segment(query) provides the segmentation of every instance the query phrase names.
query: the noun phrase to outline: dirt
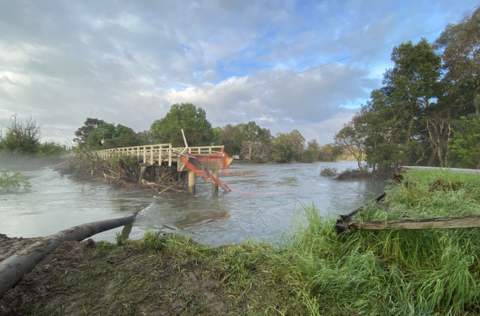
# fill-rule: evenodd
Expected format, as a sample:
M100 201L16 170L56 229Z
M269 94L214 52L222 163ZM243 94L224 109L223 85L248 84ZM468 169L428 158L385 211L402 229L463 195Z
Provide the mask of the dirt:
M91 255L93 249L95 244L92 239L82 242L70 241L62 243L29 273L23 276L21 280L14 288L7 291L0 300L0 316L15 315L28 315L30 311L36 307L37 303L51 293L51 286L50 281L54 278L60 275L64 275L75 268ZM21 238L9 238L5 235L0 235L0 262L12 255L17 251L37 241L42 238L33 238L29 239Z
M142 251L136 247L127 246L103 249L99 249L92 239L82 242L69 241L61 244L28 274L24 275L20 282L0 299L0 316L21 315L81 315L87 313L115 315L119 314L146 315L229 315L223 293L223 286L218 278L204 278L205 271L209 269L202 260L190 260L184 263L171 256L163 256L154 251ZM0 253L3 259L40 239L9 238L5 235L0 235ZM139 280L151 290L147 292L131 290L136 288L134 284L124 285ZM129 305L123 301L135 300L136 304Z
M18 237L10 238L3 234L0 234L0 262L4 260L12 255L16 252L20 250L41 239L42 238L26 238Z

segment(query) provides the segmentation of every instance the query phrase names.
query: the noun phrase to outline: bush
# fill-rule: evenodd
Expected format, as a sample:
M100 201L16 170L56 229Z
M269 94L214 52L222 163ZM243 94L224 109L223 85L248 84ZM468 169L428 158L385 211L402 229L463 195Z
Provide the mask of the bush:
M59 143L51 142L47 142L40 144L37 148L36 154L39 156L54 156L58 157L66 154L67 150L66 146L64 145L60 145Z
M267 161L261 157L256 155L252 155L251 160L250 162L257 163L266 163Z
M27 177L23 176L20 172L16 172L12 174L7 170L3 170L0 176L0 189L5 190L12 187L18 187L22 186L25 188L30 186L30 184Z
M366 169L355 169L349 168L340 173L335 179L338 180L351 180L368 179L372 179L373 177L371 172Z
M106 162L110 169L114 170L118 170L117 165L118 160L122 160L122 163L123 161L125 167L131 170L137 167L138 167L139 162L136 156L132 156L121 154L115 154L106 160Z
M323 166L325 167L322 167L320 172L320 176L327 177L332 177L338 174L338 170L337 168L329 167Z

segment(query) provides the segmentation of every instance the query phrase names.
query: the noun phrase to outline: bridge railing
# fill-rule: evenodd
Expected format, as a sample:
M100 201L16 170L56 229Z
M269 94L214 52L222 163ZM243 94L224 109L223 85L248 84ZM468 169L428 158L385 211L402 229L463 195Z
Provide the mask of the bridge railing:
M173 147L169 142L164 144L159 144L139 146L127 147L114 148L97 151L98 155L105 160L116 154L122 154L132 156L136 156L138 160L142 159L144 163L153 163L157 158L160 163L164 159L168 159L168 165L172 166L172 154L175 159L179 156L174 153L185 153L185 147ZM204 146L200 147L189 147L189 152L193 154L209 154L213 152L221 150L224 146Z

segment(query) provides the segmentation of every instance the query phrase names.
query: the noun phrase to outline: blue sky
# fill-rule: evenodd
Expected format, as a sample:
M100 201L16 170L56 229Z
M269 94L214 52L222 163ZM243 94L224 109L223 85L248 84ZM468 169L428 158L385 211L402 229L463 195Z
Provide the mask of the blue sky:
M452 0L380 1L190 1L14 1L0 0L0 122L6 123L14 112L23 118L33 115L42 126L43 139L62 142L73 139L74 132L89 116L129 126L137 131L148 130L152 121L163 117L173 103L190 102L204 108L213 126L243 123L254 120L263 127L270 128L273 134L298 129L308 141L314 137L322 144L331 142L334 135L368 98L371 90L380 87L383 71L391 66L390 57L393 46L408 40L418 42L422 36L433 42L448 23L456 23L467 10L472 10L480 3L468 0L459 1L452 5Z

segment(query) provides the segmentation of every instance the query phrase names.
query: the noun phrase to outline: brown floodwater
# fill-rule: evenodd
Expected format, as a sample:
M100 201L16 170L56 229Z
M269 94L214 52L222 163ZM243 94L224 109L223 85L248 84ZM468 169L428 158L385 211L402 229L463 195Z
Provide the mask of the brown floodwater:
M49 235L70 227L92 221L124 216L134 211L139 207L143 207L131 229L130 238L139 239L148 228L165 232L177 231L181 234L187 235L202 243L215 245L242 242L246 237L271 239L291 227L293 215L304 205L314 204L323 214L333 216L351 211L383 191L386 183L382 182L332 181L319 175L321 168L325 166L336 167L339 171L356 167L356 162L337 162L305 164L298 163L280 164L235 164L231 166L231 171L254 170L259 172L248 175L222 178L224 181L242 191L254 193L277 192L295 192L291 194L247 195L219 190L219 194L212 194L210 183L204 184L203 179L197 179L197 190L198 198L181 193L170 193L157 196L150 191L115 189L108 185L90 182L76 182L48 168L26 171L22 173L30 177L31 188L0 193L0 232L9 236L35 237ZM119 228L93 236L94 240L104 240L113 241L123 228Z

